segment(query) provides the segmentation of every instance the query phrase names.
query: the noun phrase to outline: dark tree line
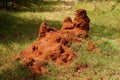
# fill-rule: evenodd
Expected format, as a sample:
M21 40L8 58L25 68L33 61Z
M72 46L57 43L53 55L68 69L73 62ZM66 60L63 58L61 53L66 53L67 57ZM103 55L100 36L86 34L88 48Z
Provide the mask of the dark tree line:
M29 6L33 7L32 6L31 4L30 6L30 3L37 4L43 6L46 4L52 4L50 3L54 4L53 1L54 0L0 0L0 8L1 8L9 10L10 9L15 10L16 9L17 10L18 9L19 9L20 6L31 7ZM88 2L93 1L111 1L109 0L73 0L75 3L76 4L81 1L90 1ZM120 4L120 0L112 0L117 2L115 4L114 3L111 10L114 10L116 8L116 4L117 6L119 2ZM55 0L59 2L58 3L62 1L60 0ZM16 8L16 4L17 6L17 9ZM11 5L8 4L11 3ZM70 0L65 0L68 1ZM46 1L47 1L47 2L46 3ZM38 4L38 3L39 3L40 4Z
M20 0L0 0L0 7L3 8L7 9L8 8L8 4L9 2L14 3L22 1Z
M0 8L1 8L7 9L9 7L8 4L10 1L12 4L16 4L21 5L26 4L32 2L36 2L41 1L39 2L44 2L44 0L0 0Z
M7 6L8 0L1 0L0 3L1 6L0 7L3 8L7 8Z

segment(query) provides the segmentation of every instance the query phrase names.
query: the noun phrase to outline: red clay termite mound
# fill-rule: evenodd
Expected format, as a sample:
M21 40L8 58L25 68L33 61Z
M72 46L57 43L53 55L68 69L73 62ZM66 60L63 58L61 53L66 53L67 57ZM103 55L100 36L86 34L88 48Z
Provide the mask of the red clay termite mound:
M69 17L65 17L64 22L62 26L61 30L69 30L74 28L72 21L73 20Z
M64 20L61 30L57 30L50 27L44 22L42 22L40 27L37 41L30 46L25 49L17 55L17 59L22 63L22 67L28 67L32 73L38 76L38 75L43 74L46 72L45 66L49 64L50 60L51 61L57 65L67 64L70 63L73 58L77 57L76 53L68 46L70 46L69 44L70 42L74 42L78 41L87 37L89 37L88 33L89 29L89 24L90 20L87 15L86 10L82 9L78 9L76 12L74 21L72 23L72 19L70 17L66 17Z
M90 19L88 18L86 10L82 9L78 9L76 12L75 16L74 23L73 23L76 28L78 28L83 31L87 33L89 29L89 27Z

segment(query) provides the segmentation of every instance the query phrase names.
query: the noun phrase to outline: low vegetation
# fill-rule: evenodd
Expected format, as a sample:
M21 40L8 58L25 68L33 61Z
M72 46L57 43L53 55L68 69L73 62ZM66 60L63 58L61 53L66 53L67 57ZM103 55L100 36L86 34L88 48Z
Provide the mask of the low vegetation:
M78 54L80 57L76 59L71 63L69 67L61 66L54 66L52 62L51 63L51 64L47 66L49 73L45 75L41 75L39 76L39 80L87 80L119 80L120 78L120 49L120 23L119 25L120 17L120 7L119 3L116 5L114 9L112 9L114 3L115 4L117 3L114 1L103 1L101 2L95 2L95 4L90 2L81 2L77 4L72 6L71 10L66 9L62 9L59 11L49 11L47 10L40 12L39 11L35 12L21 11L23 12L9 11L1 10L0 13L0 79L3 80L13 80L17 79L18 80L24 80L30 76L29 70L25 69L21 69L20 63L14 60L14 56L22 50L32 43L36 41L39 28L40 24L42 21L46 21L51 27L54 27L58 29L62 26L62 22L65 16L70 16L72 19L73 17L76 9L82 8L86 9L89 17L90 17L91 21L90 26L90 30L89 32L91 36L91 41L98 41L100 42L96 43L97 46L100 50L99 54L94 52L88 53L86 51L86 46L85 44L82 48L81 45L81 41L76 44L71 44L71 48L75 50ZM75 69L76 63L81 63L81 65L86 65L88 66L84 67L77 71Z

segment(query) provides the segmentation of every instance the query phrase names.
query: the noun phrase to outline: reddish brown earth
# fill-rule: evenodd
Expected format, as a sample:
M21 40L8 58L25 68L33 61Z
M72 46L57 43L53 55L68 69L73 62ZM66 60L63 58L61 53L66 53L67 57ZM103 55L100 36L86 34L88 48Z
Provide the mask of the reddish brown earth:
M45 66L49 64L51 60L54 64L59 65L65 65L70 63L73 59L77 57L77 54L71 49L69 44L72 42L76 42L86 38L90 36L88 35L89 27L90 20L87 15L86 10L82 9L78 9L76 12L75 17L73 23L72 20L70 17L66 17L64 20L61 30L57 30L50 27L44 22L42 22L40 27L37 41L25 49L17 55L17 61L18 59L21 63L23 68L26 67L28 67L30 70L32 74L38 75L46 73L46 71ZM95 45L91 42L88 42L88 51L91 51L95 49ZM82 65L77 65L79 71L79 67L87 67L87 65L84 65L80 64Z
M88 64L80 63L76 63L75 66L75 72L87 70L85 69L89 68L89 65Z

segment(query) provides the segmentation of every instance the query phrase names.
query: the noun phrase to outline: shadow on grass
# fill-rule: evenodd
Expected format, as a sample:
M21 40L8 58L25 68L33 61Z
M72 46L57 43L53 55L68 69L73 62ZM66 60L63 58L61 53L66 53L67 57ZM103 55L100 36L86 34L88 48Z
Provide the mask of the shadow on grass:
M0 79L3 80L34 80L34 77L31 76L30 71L26 68L27 69L22 69L20 64L19 63L15 61L10 61L12 62L7 63L1 67L0 68ZM50 77L48 77L44 75L40 75L39 79L42 80L49 80Z
M7 63L4 65L0 67L0 79L3 80L13 80L17 79L18 80L22 80L22 78L26 77L30 74L28 72L30 71L26 70L22 70L19 64L14 62L10 62L8 63Z
M112 39L116 39L120 37L117 36L120 36L119 31L120 33L120 29L119 28L107 27L103 26L105 25L99 25L92 23L91 24L90 33L91 35L96 36L102 38Z
M5 43L3 44L7 43L6 44L10 42L14 42L23 43L30 41L32 41L36 39L37 39L38 31L39 31L39 27L42 21L44 21L40 18L39 20L39 18L35 19L31 17L33 16L29 16L32 18L27 19L29 18L22 18L18 16L14 16L13 14L9 12L10 13L4 12L6 13L0 13L0 43ZM61 25L60 21L55 21L45 20L45 22L49 23L47 24L53 27L57 27L55 28L60 29Z
M13 15L16 13L12 12L13 13L7 12L0 12L0 43L5 45L7 46L5 52L3 49L0 53L1 57L0 55L0 79L3 80L16 80L14 79L21 80L26 80L23 78L28 77L29 77L29 71L27 70L21 70L21 69L20 65L16 64L15 62L11 62L10 58L14 56L16 52L19 52L19 49L20 47L16 50L13 49L8 46L8 44L14 42L20 44L28 43L33 41L37 39L37 37L39 29L40 24L43 20L41 18L38 18L34 19L34 17L30 16L30 18L26 18L26 17L21 18L21 17L17 15ZM59 29L60 29L61 25L61 22L59 21L44 20L46 22L52 27ZM39 80L44 80L44 79L48 80L48 77L40 75L42 76L38 77L41 79Z

